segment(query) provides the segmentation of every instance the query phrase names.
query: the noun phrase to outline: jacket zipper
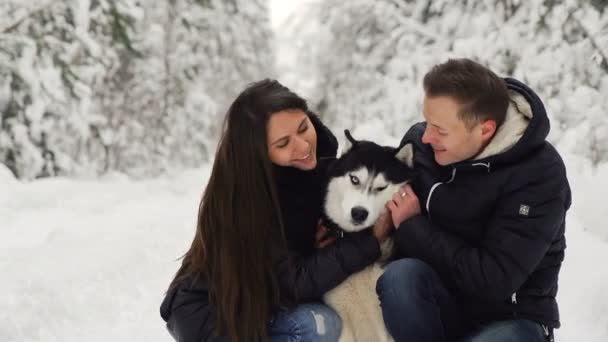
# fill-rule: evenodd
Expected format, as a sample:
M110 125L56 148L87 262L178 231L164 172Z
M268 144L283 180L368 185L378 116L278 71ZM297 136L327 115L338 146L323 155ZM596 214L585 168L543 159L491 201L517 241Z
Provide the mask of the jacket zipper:
M517 292L514 292L511 296L511 304L514 306L515 306L518 304L517 297ZM515 307L513 307L512 312L513 317L518 317L518 315L517 308Z
M427 214L429 215L429 219L431 217L430 208L430 201L433 193L439 185L451 183L455 178L456 172L456 168L453 168L451 178L446 182L438 182L434 184L429 192L429 194L427 198L426 205Z

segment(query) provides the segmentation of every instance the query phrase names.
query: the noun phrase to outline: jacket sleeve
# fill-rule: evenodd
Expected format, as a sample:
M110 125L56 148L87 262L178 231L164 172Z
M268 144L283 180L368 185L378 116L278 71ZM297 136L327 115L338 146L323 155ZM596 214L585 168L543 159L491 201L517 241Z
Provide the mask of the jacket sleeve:
M320 300L324 293L338 285L350 275L373 263L380 255L380 250L378 242L369 229L361 232L351 233L345 233L344 238L339 239L333 244L325 248L316 250L312 255L304 257L292 254L282 259L279 265L279 280L281 284L281 288L294 294L299 303Z
M344 238L337 241L332 245L318 250L312 255L305 257L290 254L281 258L278 265L278 275L281 289L290 293L295 293L299 302L307 302L320 300L323 294L340 283L351 274L374 262L380 255L379 244L369 229L361 232L345 234ZM192 285L182 285L171 290L167 294L161 306L161 316L166 322L167 329L177 342L228 342L228 338L224 336L215 336L213 330L216 320L214 307L209 303L208 290L205 286L198 285L195 281Z
M426 216L419 215L403 222L396 233L397 246L410 256L420 259L430 264L444 280L468 296L480 297L489 300L504 300L517 291L542 260L562 226L570 199L570 191L561 166L549 165L549 167L521 176L530 181L513 187L498 200L495 210L485 229L486 233L480 245L472 246L462 239L433 225Z
M176 342L229 342L228 338L221 336L215 336L212 329L215 325L215 311L208 301L208 291L194 287L179 287L169 292L161 308L161 316L166 322L167 329Z

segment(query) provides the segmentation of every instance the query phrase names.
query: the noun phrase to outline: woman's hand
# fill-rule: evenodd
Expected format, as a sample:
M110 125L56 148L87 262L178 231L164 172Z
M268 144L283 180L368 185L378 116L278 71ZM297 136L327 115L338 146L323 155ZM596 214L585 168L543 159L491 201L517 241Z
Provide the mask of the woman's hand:
M373 234L380 243L384 242L390 235L393 232L394 228L391 218L390 212L387 211L380 216L372 229Z
M324 248L332 244L336 241L336 237L335 236L331 234L330 230L324 225L323 226L322 220L319 220L319 221L315 238L315 247L319 249Z

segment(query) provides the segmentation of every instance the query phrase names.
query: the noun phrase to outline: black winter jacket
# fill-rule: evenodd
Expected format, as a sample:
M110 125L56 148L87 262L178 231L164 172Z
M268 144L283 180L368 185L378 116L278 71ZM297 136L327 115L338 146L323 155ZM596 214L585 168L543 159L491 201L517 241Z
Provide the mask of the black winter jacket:
M519 98L519 108L533 115L518 141L505 151L479 159L466 161L443 167L436 165L430 146L422 144L421 138L425 128L425 123L416 124L404 136L402 143L411 142L415 143L415 167L420 175L414 187L424 213L403 222L396 233L397 245L402 253L425 261L435 269L463 309L469 321L476 324L497 320L517 318L530 319L555 328L560 326L556 295L558 287L558 274L564 257L565 243L565 214L571 203L571 194L563 161L552 145L545 140L549 131L549 122L542 102L531 89L514 79L504 79L513 97Z
M336 156L337 142L334 136L313 114L311 119L317 132L317 151L318 167L312 171L302 171L294 168L282 167L275 167L275 174L289 254L276 262L281 291L290 298L296 297L299 302L319 301L324 293L336 286L351 274L374 262L380 255L379 244L369 231L347 234L332 245L320 250L313 248L317 224L321 216L326 184L326 171L328 163ZM226 337L215 337L212 332L216 321L215 310L209 302L208 283L200 276L196 281L188 280L168 292L161 306L161 316L167 323L167 328L177 342L227 341Z

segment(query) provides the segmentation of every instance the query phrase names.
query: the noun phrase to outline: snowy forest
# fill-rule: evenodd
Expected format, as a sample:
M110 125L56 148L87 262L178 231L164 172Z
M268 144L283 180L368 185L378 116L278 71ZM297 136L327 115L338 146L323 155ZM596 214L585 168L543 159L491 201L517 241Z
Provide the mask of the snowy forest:
M232 98L250 82L266 77L278 78L308 98L312 106L334 127L340 128L372 121L396 137L420 117L421 78L431 66L453 56L466 56L487 65L501 75L515 77L529 84L544 98L553 122L551 140L597 165L608 160L608 123L604 109L608 104L608 58L608 2L599 0L498 0L350 1L326 0L302 6L283 22L276 34L272 30L268 4L261 0L172 0L168 1L106 0L25 1L13 0L0 3L0 161L22 180L55 175L98 175L114 170L134 176L154 176L170 168L199 166L212 157L224 111Z
M0 159L19 179L30 179L46 175L100 174L115 170L138 176L155 175L171 166L196 166L209 159L221 122L221 111L247 82L274 75L268 7L262 0L178 0L162 1L102 0L28 1L16 0L0 3L0 108L1 112Z
M192 239L200 197L209 175L225 112L235 96L251 82L273 77L307 99L310 106L337 133L350 128L355 136L395 145L411 125L422 120L422 77L434 65L453 57L469 57L489 67L500 76L518 78L536 91L544 102L552 125L549 139L564 158L573 192L573 204L567 216L567 247L558 296L563 327L556 331L556 341L608 341L608 268L600 266L608 257L608 233L605 195L608 191L608 0L203 0L1 0L0 5L0 271L8 280L0 283L0 341L171 341L157 310L178 263Z

